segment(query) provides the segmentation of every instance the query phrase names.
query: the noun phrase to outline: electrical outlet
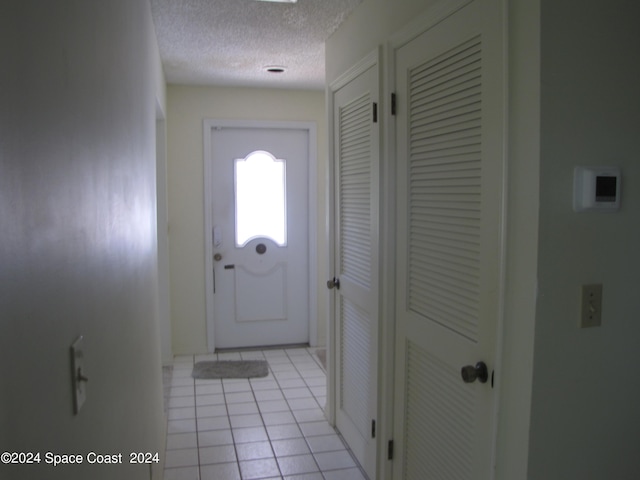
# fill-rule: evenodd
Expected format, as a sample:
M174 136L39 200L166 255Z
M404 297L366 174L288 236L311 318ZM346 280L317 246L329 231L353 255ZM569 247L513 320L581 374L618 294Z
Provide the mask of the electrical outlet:
M88 380L85 374L84 365L84 346L83 337L81 336L75 340L70 349L71 355L71 365L72 383L74 403L74 414L78 414L86 399L86 388Z
M583 285L582 288L581 314L580 327L583 328L593 327L601 325L602 307L602 294L603 288L601 284L594 284L590 285Z

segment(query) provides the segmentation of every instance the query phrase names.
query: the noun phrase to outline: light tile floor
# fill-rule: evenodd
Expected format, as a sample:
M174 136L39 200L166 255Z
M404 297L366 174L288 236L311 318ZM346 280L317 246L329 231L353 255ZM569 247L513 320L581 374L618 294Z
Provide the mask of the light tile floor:
M165 461L165 480L248 480L252 479L289 480L366 480L366 477L340 437L325 419L323 411L326 398L326 386L325 373L312 349L306 348L284 349L175 357L172 376L164 378L170 383L168 402L168 434ZM191 375L194 362L214 360L267 359L270 370L268 377L257 379L194 380Z

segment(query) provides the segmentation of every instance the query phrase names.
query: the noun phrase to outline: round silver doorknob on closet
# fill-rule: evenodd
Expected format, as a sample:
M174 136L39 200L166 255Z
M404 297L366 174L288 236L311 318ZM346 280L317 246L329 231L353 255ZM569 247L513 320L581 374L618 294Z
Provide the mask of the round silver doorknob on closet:
M477 380L481 383L486 383L488 379L488 368L484 362L480 361L475 366L471 365L464 366L461 370L461 374L462 378L465 383L472 383Z
M218 253L214 254L214 257L213 257L215 261L219 261L222 260L223 257L222 256L220 253Z

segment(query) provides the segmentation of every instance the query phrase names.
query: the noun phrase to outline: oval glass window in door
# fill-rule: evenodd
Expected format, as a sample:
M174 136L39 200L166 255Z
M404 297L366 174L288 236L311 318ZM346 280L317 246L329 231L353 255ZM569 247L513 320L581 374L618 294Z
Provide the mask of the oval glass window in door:
M253 151L245 159L235 159L235 181L236 247L242 247L255 238L268 238L274 241L278 246L285 246L287 242L286 207L286 162L282 159L277 159L271 153L264 151Z

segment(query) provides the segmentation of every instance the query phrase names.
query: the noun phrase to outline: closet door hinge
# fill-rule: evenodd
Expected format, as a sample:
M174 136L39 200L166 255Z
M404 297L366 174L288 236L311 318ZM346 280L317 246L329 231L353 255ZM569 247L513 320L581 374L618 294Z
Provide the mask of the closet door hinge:
M376 436L376 422L374 418L372 421L371 434L371 438L375 438Z
M373 123L377 123L378 121L378 104L375 102L373 102L372 110L373 122Z
M395 93L391 93L391 115L396 115L396 95Z
M394 444L393 440L389 440L388 445L387 458L388 460L392 460L393 459L394 449Z

